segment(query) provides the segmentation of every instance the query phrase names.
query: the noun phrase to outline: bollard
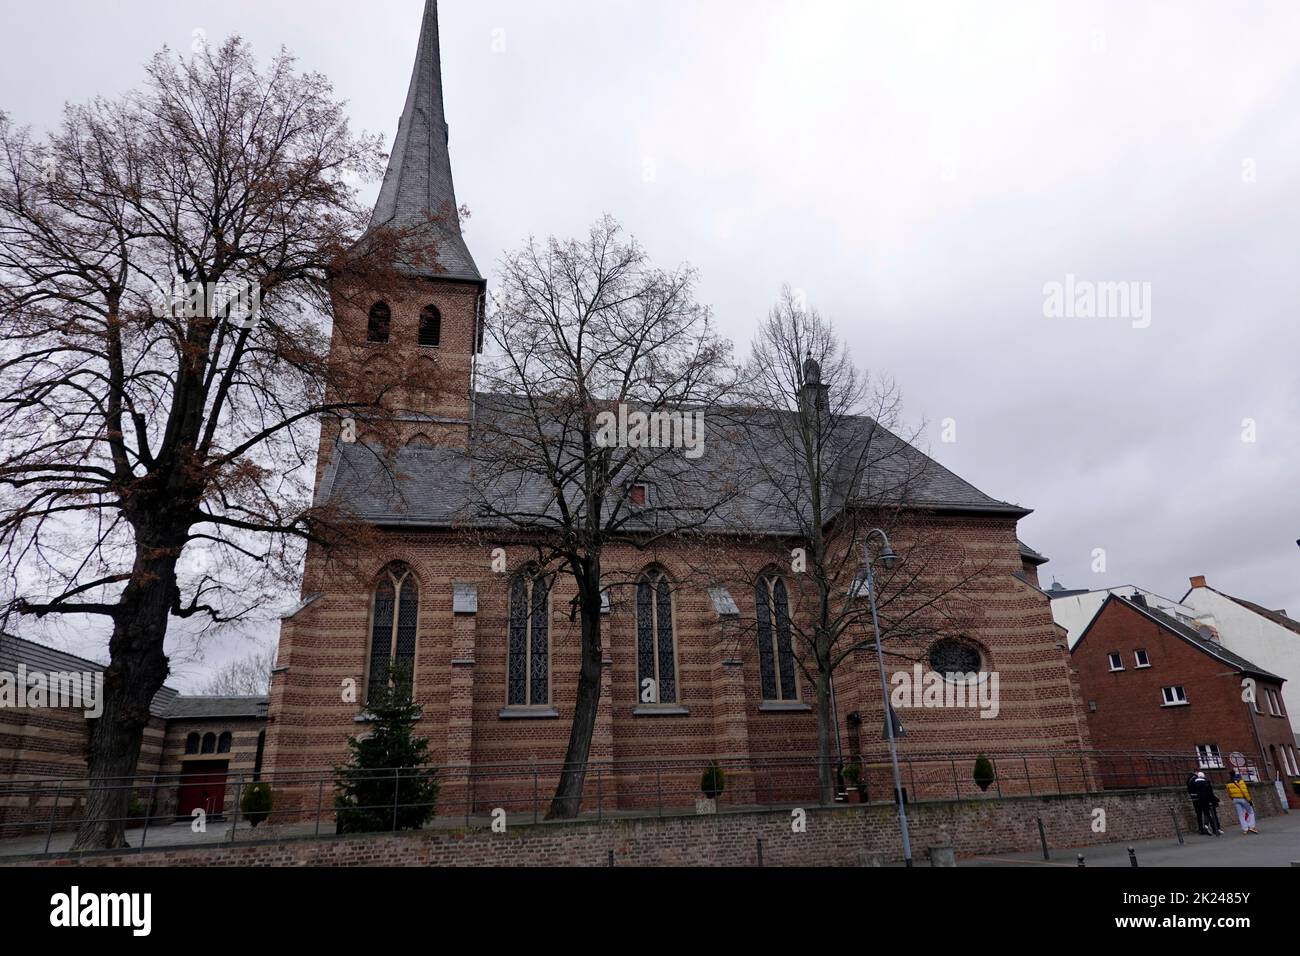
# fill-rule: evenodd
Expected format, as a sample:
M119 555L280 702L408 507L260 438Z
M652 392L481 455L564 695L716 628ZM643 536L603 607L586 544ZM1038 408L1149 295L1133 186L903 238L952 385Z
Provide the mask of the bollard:
M1077 867L1086 867L1085 858L1083 854L1077 854Z
M763 860L763 842L760 836L756 841L757 853L757 864L760 868L764 865Z
M1137 868L1139 866L1134 847L1130 846L1127 849L1131 867Z
M1044 826L1041 817L1037 817L1037 822L1043 857L1045 861L1050 860L1050 855L1046 839Z

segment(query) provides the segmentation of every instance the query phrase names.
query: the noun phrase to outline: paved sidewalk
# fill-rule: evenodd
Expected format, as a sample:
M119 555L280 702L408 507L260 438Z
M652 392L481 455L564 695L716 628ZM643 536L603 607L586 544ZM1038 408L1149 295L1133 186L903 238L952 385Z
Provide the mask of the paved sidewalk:
M1300 811L1293 811L1288 815L1260 819L1257 824L1260 834L1243 835L1234 819L1222 818L1225 828L1222 837L1208 837L1195 833L1185 833L1183 846L1173 837L1129 843L1119 843L1074 849L1049 847L1052 859L1044 862L1041 852L1001 854L960 859L958 866L1077 866L1077 854L1083 853L1087 867L1131 866L1127 850L1130 845L1134 848L1140 867L1283 867L1300 862Z

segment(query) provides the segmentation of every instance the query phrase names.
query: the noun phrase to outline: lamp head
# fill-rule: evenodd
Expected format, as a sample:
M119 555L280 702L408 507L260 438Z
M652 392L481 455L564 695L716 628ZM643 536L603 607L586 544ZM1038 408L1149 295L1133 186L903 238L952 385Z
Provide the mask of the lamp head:
M898 558L889 544L886 544L882 552L879 557L881 564L886 570L893 570L897 563Z

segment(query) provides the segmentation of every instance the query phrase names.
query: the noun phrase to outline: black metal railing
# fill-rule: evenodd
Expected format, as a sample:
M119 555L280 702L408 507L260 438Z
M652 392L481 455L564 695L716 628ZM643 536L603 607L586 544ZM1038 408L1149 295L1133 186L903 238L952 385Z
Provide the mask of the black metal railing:
M121 778L101 786L130 792L132 809L123 819L131 849L346 832L350 818L366 815L370 832L410 828L412 817L421 827L488 826L497 821L539 823L546 819L562 766L558 761L425 768L438 784L437 799L410 803L399 798L411 786L411 768L379 770L350 778L376 796L373 804L351 807L352 816L335 805L339 774L336 770L284 771L273 774L229 773L224 780L210 778L203 813L181 807L182 791L196 782L182 774ZM659 816L787 806L815 806L829 802L820 788L817 759L770 754L743 758L590 761L578 817L597 820L614 816ZM986 751L987 766L978 769L976 754L902 753L898 762L905 801L979 800L1137 788L1182 787L1190 773L1202 768L1221 787L1229 770L1201 767L1187 754L1151 751ZM64 852L69 848L92 787L85 777L0 782L0 856ZM886 756L873 754L838 758L828 769L834 803L892 803L895 799L892 765ZM273 807L263 815L243 812L243 796L254 783L270 786ZM710 796L703 789L705 770L715 764L721 769L723 787Z

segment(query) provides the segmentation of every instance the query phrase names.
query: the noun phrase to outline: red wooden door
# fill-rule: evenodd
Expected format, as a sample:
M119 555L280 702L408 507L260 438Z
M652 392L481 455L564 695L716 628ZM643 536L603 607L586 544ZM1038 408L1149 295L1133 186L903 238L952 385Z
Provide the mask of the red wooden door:
M185 763L181 778L177 812L180 817L191 817L193 809L202 809L209 817L222 814L229 761L198 761Z

